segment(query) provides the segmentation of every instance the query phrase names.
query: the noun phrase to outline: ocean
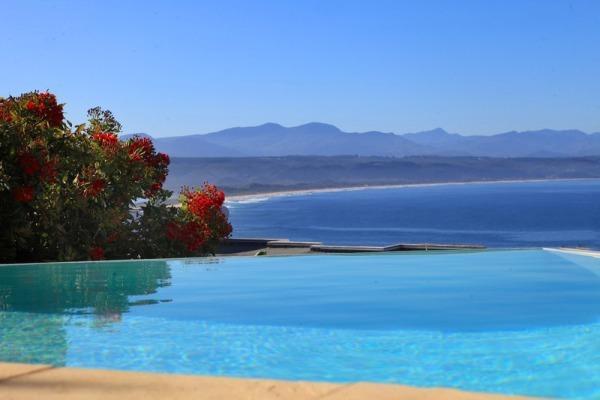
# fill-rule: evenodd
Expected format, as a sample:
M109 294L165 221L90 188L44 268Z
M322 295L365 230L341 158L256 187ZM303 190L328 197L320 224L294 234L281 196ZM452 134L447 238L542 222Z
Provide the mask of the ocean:
M256 196L227 202L234 231L233 237L267 237L340 244L387 245L397 243L428 243L477 244L500 248L558 246L580 246L600 248L600 180L566 180L554 181L447 184L292 194Z

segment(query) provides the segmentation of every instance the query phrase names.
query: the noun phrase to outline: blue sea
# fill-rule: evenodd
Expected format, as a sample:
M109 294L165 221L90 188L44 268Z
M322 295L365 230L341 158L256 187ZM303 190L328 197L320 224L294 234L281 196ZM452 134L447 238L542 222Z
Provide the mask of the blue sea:
M492 247L586 246L595 248L600 247L600 180L567 180L557 181L451 184L309 193L279 196L261 196L228 202L235 237L269 237L322 242L329 244L355 244L384 245L398 243L425 243L481 244Z

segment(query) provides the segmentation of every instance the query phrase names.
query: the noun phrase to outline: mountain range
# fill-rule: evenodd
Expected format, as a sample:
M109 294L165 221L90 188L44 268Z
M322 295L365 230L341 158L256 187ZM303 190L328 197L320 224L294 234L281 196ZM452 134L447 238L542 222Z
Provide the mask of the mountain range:
M314 122L294 127L287 127L274 123L269 123L252 127L237 127L206 134L153 138L156 148L172 157L244 157L303 156L309 155L320 156L333 156L346 155L400 157L420 155L453 156L518 157L575 157L600 155L600 133L587 133L577 130L557 130L547 129L521 132L513 131L488 136L476 135L470 136L447 132L440 128L422 132L399 134L388 132L371 131L359 133L353 132L345 132L333 125ZM133 135L123 135L124 140Z

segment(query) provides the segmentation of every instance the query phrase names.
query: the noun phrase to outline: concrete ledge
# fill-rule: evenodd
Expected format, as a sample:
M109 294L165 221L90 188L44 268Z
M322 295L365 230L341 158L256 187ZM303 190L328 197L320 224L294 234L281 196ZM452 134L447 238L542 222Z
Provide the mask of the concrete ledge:
M223 241L223 245L231 245L244 244L255 245L266 246L270 242L289 242L289 240L284 238L230 238Z
M426 243L422 244L397 244L386 246L340 246L318 245L311 246L311 251L333 253L347 253L370 252L412 251L428 251L451 250L481 250L485 249L485 246L475 245L463 245L441 244L431 244Z
M232 238L222 241L219 245L217 251L217 255L253 255L255 252L266 248L268 243L274 241L286 241L286 239L268 238Z
M272 248L310 248L313 246L323 244L320 242L303 242L299 241L279 240L274 241L270 241L267 243L267 247Z
M381 252L385 251L385 247L379 246L354 246L332 245L317 245L311 246L310 250L316 252L333 253L347 253L370 252Z
M419 243L415 244L398 244L387 246L385 247L385 251L416 251L443 250L483 250L487 248L483 245L467 244L464 245L460 244L446 244L424 243Z
M480 250L485 249L485 246L477 245L436 244L428 243L421 243L413 244L401 243L384 246L327 245L320 242L298 241L291 241L287 239L255 238L232 238L222 242L217 252L217 255L253 255L257 252L260 251L267 255L305 254L309 252L338 253L377 252L402 251L459 250ZM289 252L284 251L289 248Z
M180 399L185 400L269 400L273 399L310 400L322 399L327 400L425 400L438 399L457 400L511 399L525 398L489 394L465 392L453 389L419 388L397 385L373 384L369 383L341 384L230 378L178 375L55 367L44 365L32 365L0 363L0 375L8 377L0 381L0 397L4 400L69 400L73 399L94 400Z

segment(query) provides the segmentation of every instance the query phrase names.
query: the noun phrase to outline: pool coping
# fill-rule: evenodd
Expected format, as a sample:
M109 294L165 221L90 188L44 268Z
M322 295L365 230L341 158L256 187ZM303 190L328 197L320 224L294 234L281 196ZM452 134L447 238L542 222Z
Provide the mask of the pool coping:
M450 388L419 388L410 386L361 382L349 383L337 383L256 379L137 372L61 367L49 365L6 363L0 362L0 391L3 399L20 400L54 399L113 400L153 399L210 400L222 399L235 400L265 400L278 399L301 400L363 400L367 399L394 400L428 400L433 399L462 400L483 400L526 399L531 397L514 396L488 393L469 392Z
M188 262L196 260L203 263L212 260L246 258L251 259L289 257L305 257L308 259L316 257L343 256L351 257L358 256L404 256L427 255L445 255L486 252L528 251L529 250L544 250L548 251L555 250L554 248L534 247L508 247L506 248L469 248L437 249L434 251L422 250L400 251L380 251L342 252L326 252L288 253L260 255L252 254L219 254L204 256L180 257L156 258L141 258L97 260L59 261L26 262L20 263L0 263L0 268L5 267L33 266L68 265L88 264L119 263L160 262L170 262L177 261Z

